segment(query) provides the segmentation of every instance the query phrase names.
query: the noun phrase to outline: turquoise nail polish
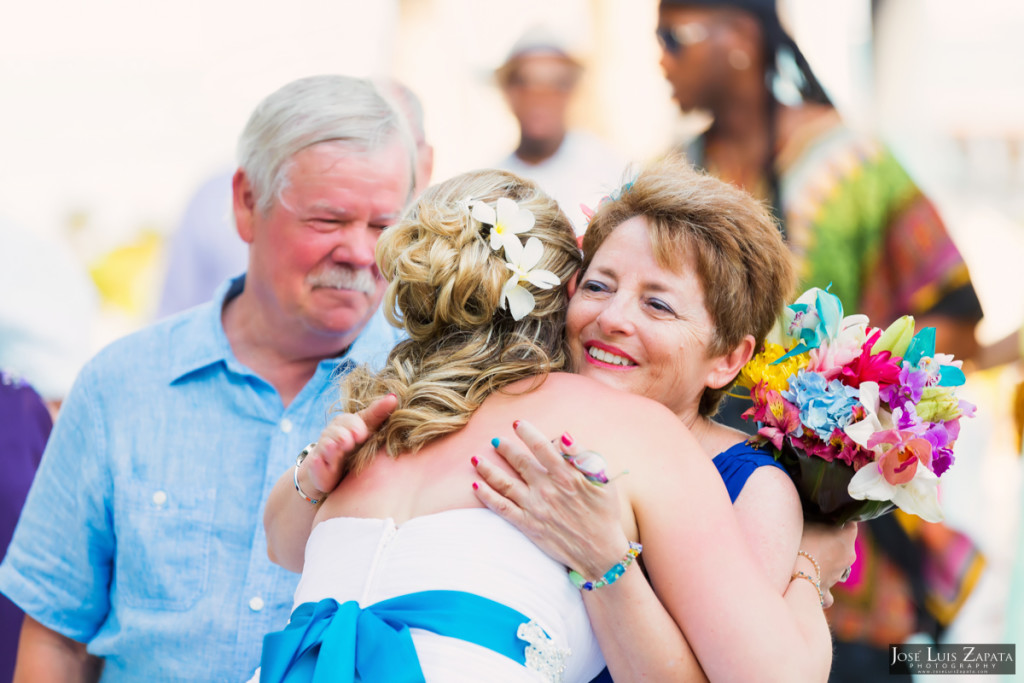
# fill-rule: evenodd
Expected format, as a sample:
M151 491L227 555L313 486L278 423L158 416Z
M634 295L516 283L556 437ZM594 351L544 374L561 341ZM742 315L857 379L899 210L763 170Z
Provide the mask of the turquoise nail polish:
M497 448L500 442L500 438L492 438L491 443L492 447Z

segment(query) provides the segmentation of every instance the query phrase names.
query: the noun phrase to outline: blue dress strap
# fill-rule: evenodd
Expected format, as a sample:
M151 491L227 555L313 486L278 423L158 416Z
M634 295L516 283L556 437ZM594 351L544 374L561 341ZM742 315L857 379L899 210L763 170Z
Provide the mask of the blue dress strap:
M727 488L731 501L735 502L750 476L760 467L769 466L774 466L785 471L784 467L775 459L769 450L752 445L746 442L741 442L724 451L713 458L713 463L718 470Z
M346 683L356 680L421 683L424 679L409 629L417 628L481 645L525 665L527 643L517 636L518 627L530 620L527 616L505 605L470 593L438 590L403 595L361 608L355 600L340 604L332 599L298 605L285 629L265 636L261 664L261 682Z

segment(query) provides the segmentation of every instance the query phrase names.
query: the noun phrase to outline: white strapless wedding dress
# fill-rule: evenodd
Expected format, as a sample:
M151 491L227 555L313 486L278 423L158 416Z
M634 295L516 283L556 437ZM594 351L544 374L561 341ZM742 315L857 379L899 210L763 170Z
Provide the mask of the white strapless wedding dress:
M580 591L570 583L565 567L547 556L519 531L486 508L451 510L412 519L397 527L391 519L338 517L316 524L306 544L304 571L295 593L295 605L332 598L341 604L355 599L362 608L390 598L423 591L447 590L468 592L509 606L539 625L552 641L547 645L569 653L564 659L563 681L588 683L605 665L587 616ZM412 628L412 638L427 682L534 681L549 679L486 647Z

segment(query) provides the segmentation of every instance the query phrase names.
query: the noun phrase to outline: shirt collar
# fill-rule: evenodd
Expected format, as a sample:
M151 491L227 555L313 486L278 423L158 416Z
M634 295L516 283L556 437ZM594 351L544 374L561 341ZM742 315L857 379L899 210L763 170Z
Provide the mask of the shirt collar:
M240 363L234 355L223 326L222 313L224 304L242 292L245 281L245 274L223 282L210 301L198 307L193 315L180 318L178 324L171 332L171 347L173 356L170 363L171 370L170 383L175 382L189 374L220 362L224 363L230 371L244 375L255 375L252 371ZM379 307L351 346L346 354L321 360L318 366L318 373L334 374L343 363L346 368L363 363L378 366L382 365L393 345L402 339L402 335L388 324Z
M242 292L246 276L242 275L223 282L218 288L211 300L195 309L192 315L186 315L180 318L178 323L171 331L171 346L173 357L170 364L172 383L193 372L222 361L231 366L240 366L232 351L224 328L221 314L225 303Z

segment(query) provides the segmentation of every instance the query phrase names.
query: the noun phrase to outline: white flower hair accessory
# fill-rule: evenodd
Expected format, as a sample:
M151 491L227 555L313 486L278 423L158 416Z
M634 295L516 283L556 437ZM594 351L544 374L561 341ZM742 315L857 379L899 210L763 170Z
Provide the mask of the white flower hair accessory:
M471 214L473 218L482 223L491 226L490 233L490 248L495 251L512 242L519 242L518 235L528 231L535 225L535 217L529 209L519 207L515 201L506 197L502 197L497 200L495 209L483 201L476 201L471 204Z
M536 306L535 297L521 283L529 283L541 289L549 289L560 284L560 278L551 271L533 268L543 259L544 249L542 242L536 237L530 237L524 246L519 236L535 226L535 217L531 210L521 207L512 199L503 196L497 200L494 207L482 201L468 198L458 201L459 206L470 212L472 218L489 227L489 246L493 251L503 250L506 267L514 273L502 287L500 308L509 310L516 322L530 314Z
M540 289L549 289L560 284L560 280L556 274L547 270L534 268L543 258L543 245L537 237L530 237L524 246L515 235L505 243L504 252L506 267L514 273L506 282L502 290L502 307L508 309L516 321L521 320L535 308L536 303L533 294L522 286L521 282L528 282Z

